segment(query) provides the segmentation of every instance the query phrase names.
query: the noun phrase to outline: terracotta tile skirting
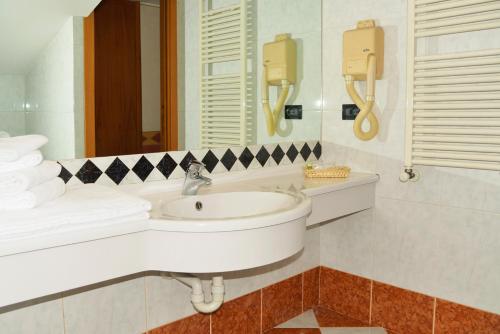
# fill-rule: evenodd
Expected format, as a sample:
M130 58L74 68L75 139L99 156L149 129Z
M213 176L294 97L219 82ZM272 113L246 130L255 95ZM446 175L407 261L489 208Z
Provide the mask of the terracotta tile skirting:
M268 334L321 334L320 330L316 328L299 329L279 328L275 328L265 333Z
M386 328L390 334L500 334L500 315L490 313L435 298L325 267L318 267L269 286L257 291L225 303L218 311L211 315L197 314L149 331L148 334L278 334L282 329L272 329L277 325L290 319L313 307L317 319L324 327L378 326ZM313 334L319 331L308 331L301 334ZM328 310L336 312L338 317L334 316Z
M320 280L320 304L331 310L354 319L356 319L364 323L369 323L370 315L370 297L371 281L361 277L343 273L339 271L321 267Z
M319 304L319 279L320 271L319 267L318 267L311 270L304 272L303 277L303 311L308 310Z
M262 289L262 330L265 331L272 329L276 326L302 313L303 298L303 289L302 285L303 281L303 274L301 274Z
M355 319L350 318L342 315L338 313L324 308L320 306L314 308L314 313L320 327L364 327L368 326L367 324Z
M435 334L470 334L474 333L487 334L496 334L500 333L500 315L493 314L443 300L437 299L436 308Z
M148 334L182 334L186 333L193 334L210 334L210 315L196 314L194 315L174 322L149 331Z
M320 305L336 312L364 322L372 326L378 326L386 328L392 334L500 334L500 315L486 312L389 285L321 266L320 271ZM367 318L366 309L370 310Z
M261 334L261 292L257 291L226 303L216 312L212 316L212 320L211 324L213 333L240 334L240 333L257 334Z
M434 298L413 292L377 282L373 282L372 299L372 313L371 320L372 324L389 329L392 331L403 334L432 334L433 318Z

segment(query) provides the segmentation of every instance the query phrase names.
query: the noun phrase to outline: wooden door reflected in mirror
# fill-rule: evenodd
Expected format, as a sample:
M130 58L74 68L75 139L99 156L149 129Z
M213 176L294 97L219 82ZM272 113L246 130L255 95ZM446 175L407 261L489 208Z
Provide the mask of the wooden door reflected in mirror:
M85 141L87 157L145 153L157 152L177 149L177 39L176 0L150 0L146 2L123 0L103 0L89 17L85 18L84 25L85 93Z

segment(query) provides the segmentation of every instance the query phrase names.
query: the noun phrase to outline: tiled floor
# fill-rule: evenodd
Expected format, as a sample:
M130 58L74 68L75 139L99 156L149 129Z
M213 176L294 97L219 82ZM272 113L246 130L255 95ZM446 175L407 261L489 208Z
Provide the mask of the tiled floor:
M352 319L321 307L315 307L314 309L309 310L298 316L280 325L273 329L266 332L265 334L386 334L386 332L383 328L377 327L369 327L358 320Z

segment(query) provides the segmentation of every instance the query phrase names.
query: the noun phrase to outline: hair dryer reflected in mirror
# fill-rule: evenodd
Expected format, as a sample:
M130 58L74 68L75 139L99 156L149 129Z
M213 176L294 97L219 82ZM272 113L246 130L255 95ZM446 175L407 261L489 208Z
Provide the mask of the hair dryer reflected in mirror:
M263 45L263 62L262 91L262 104L266 119L268 136L274 136L284 106L289 94L290 86L296 83L297 77L297 49L296 42L290 36L290 34L280 34L275 37L275 41ZM277 86L282 88L275 106L271 109L269 98L269 86Z

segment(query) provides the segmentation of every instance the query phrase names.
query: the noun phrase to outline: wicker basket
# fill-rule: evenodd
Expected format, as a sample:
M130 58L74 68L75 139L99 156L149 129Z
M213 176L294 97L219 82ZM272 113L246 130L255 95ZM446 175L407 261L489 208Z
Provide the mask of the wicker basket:
M333 166L331 167L313 169L315 168L305 168L304 171L306 177L311 178L345 178L349 176L351 169L345 166Z

